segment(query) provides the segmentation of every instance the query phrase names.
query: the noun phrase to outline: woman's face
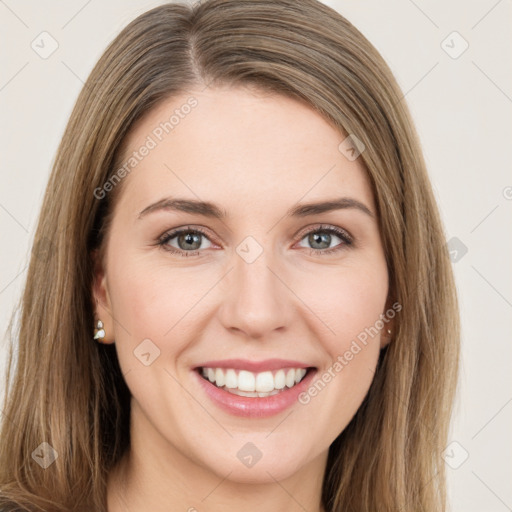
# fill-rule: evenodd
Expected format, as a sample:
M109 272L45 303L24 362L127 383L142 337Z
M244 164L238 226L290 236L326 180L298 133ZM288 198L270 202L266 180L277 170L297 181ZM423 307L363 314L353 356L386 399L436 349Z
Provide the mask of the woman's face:
M291 99L240 88L208 89L172 98L148 114L129 135L124 159L134 165L125 177L107 241L105 265L97 269L95 284L96 312L105 325L107 342L115 342L120 365L132 396L132 448L139 458L150 457L161 469L171 460L240 482L259 482L283 479L314 463L324 467L329 446L350 421L370 387L380 350L385 341L381 320L387 309L388 275L370 184L361 159L338 147L344 138L315 111ZM239 388L253 395L259 391L263 396L238 396ZM205 374L218 380L215 385L201 375Z

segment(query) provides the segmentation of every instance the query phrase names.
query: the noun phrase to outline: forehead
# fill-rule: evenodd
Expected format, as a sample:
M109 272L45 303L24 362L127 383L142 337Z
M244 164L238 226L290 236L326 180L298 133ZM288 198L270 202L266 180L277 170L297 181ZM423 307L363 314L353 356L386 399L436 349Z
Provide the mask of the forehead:
M123 162L130 170L123 182L123 191L119 206L139 210L150 201L155 201L171 194L224 203L228 208L275 208L276 204L286 203L287 207L303 198L310 201L349 194L354 195L373 209L374 203L369 180L361 158L350 161L338 147L345 137L309 106L284 96L238 88L209 89L192 91L168 99L152 110L132 129L125 142Z

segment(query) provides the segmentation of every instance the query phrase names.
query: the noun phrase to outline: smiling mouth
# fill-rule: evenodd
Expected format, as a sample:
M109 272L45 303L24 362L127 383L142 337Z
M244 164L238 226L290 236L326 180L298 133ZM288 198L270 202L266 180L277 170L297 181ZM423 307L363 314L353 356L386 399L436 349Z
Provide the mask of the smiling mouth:
M284 392L300 383L308 373L316 369L314 367L302 368L284 368L272 371L254 372L232 368L223 368L199 367L196 370L202 378L214 385L218 388L235 395L247 397L269 397Z

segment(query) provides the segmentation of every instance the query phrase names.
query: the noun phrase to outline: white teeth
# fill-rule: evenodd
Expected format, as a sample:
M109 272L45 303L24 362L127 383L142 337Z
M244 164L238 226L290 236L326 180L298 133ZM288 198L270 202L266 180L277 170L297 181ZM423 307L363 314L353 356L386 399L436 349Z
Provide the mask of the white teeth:
M224 387L225 390L233 394L235 394L239 396L254 397L263 397L272 396L279 393L281 391L277 390L274 390L270 392L247 392L241 391L237 389L228 389Z
M215 372L215 379L216 385L220 387L224 386L225 382L224 373L220 368L217 368Z
M238 384L238 378L235 371L232 369L228 369L225 375L225 386L228 388L237 388Z
M255 388L260 392L269 392L275 389L274 381L274 377L270 371L265 371L267 372L258 373L256 377L256 381Z
M238 375L238 389L242 391L253 392L256 390L255 385L255 377L253 373L243 370L241 370ZM263 391L265 390L260 390Z
M202 375L217 386L240 396L252 396L256 397L271 396L278 393L286 387L291 388L302 380L307 370L304 368L297 368L281 369L275 372L267 371L256 373L244 370L239 370L238 372L234 369L212 368L202 368Z
M279 370L274 377L274 383L275 389L282 389L284 388L286 384L285 379L285 374L284 370Z

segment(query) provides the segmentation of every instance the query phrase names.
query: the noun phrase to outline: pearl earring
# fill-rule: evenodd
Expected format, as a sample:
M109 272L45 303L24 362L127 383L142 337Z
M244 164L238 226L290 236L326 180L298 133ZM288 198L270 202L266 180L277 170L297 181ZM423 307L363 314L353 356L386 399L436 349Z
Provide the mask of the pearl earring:
M95 329L94 338L95 340L99 340L101 342L105 336L105 331L103 327L103 324L101 320L98 320L97 325Z

